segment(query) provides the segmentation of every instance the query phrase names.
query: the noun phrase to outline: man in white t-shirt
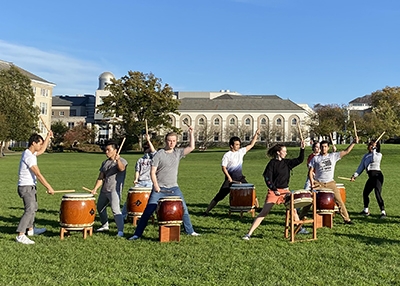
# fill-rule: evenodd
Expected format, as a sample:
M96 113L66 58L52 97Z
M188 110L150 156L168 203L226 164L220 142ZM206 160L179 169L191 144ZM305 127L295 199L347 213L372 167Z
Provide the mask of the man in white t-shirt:
M250 144L245 147L241 148L241 142L239 137L233 136L229 141L230 151L224 154L222 161L222 171L225 175L225 179L219 191L209 204L206 210L203 214L203 216L208 216L210 211L223 199L230 193L230 187L232 183L247 183L245 177L242 173L243 158L248 151L253 148L255 144L260 133L260 129L257 129Z
M329 149L329 141L320 141L320 154L313 157L309 164L309 178L312 189L317 190L320 188L326 188L331 189L334 193L334 197L335 201L339 208L339 211L343 219L345 224L353 224L350 218L345 205L341 197L340 192L337 188L334 179L334 174L336 162L346 155L350 153L356 143L358 143L358 138L356 138L344 151L328 153ZM300 216L302 218L303 211Z
M18 235L16 238L16 242L24 244L33 244L35 243L24 234L27 232L28 236L39 235L47 230L44 228L34 228L34 224L35 214L38 209L36 184L38 179L47 190L47 194L54 194L54 190L41 173L37 164L37 156L38 156L44 153L48 145L50 139L53 135L52 131L49 131L45 140L39 134L34 134L29 138L28 145L29 146L22 154L19 166L18 194L22 198L24 205L24 213L17 228Z

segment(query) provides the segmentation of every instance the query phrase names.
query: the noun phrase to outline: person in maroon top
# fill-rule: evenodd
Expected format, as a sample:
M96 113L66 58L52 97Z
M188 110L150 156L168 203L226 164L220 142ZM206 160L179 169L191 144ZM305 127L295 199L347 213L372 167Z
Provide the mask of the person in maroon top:
M248 240L257 227L259 226L275 204L281 204L285 202L285 197L290 193L289 188L290 173L293 168L301 164L304 160L304 148L305 146L304 141L301 141L301 146L299 156L293 159L286 159L287 151L286 146L279 144L272 146L267 153L272 158L267 165L264 171L263 176L266 184L268 188L268 192L265 203L261 211L254 221L247 234L242 239ZM307 233L305 228L302 233Z

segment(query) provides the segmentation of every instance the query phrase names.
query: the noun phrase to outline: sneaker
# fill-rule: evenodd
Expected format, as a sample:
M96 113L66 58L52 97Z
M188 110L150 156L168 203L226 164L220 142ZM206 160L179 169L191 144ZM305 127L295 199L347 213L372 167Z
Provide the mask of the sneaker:
M193 232L189 235L194 236L200 236L200 234L195 232Z
M127 240L138 240L139 238L139 236L135 235L134 235Z
M248 240L246 241L250 240L250 236L251 235L247 234L241 238L244 240Z
M118 237L124 237L124 235L123 231L118 231L117 236Z
M370 212L365 212L364 210L359 213L360 214L365 216L369 216L370 214Z
M35 244L35 242L30 239L25 235L20 235L22 236L17 236L16 238L16 242L24 244Z
M106 224L102 225L101 227L96 230L96 232L102 232L109 231L109 227L107 222Z
M380 219L386 219L387 217L387 215L385 214L381 214Z
M353 221L349 220L350 221L344 221L344 224L347 225L354 225Z
M309 234L309 230L308 232L303 226L300 231L299 230L298 234Z
M28 236L40 235L41 234L45 232L46 232L46 228L33 228L32 230L28 230L27 233Z

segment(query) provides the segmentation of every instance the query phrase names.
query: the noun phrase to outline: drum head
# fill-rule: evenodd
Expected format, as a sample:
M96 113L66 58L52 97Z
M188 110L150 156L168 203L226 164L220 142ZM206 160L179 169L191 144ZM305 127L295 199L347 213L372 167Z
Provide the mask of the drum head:
M129 190L129 192L151 192L152 188L148 187L131 187Z
M231 188L253 188L254 186L254 184L246 183L239 184L235 183L231 185Z
M63 197L66 198L91 198L95 196L93 194L83 193L72 193L70 194L64 194Z
M303 190L299 190L291 191L295 194L311 194L311 192L307 190L301 189Z
M326 192L333 193L333 190L328 188L319 188L315 189L315 191L320 192Z
M178 196L169 196L165 197L161 198L160 197L159 202L166 201L182 201L182 199Z

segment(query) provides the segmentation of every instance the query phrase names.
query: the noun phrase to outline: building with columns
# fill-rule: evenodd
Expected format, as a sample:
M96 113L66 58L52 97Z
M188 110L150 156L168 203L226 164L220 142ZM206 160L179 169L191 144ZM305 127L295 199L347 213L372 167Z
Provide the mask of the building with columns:
M283 99L275 95L245 95L227 90L222 90L218 92L175 92L177 98L181 103L179 107L180 115L170 115L173 125L180 128L184 131L181 136L180 141L186 141L188 137L185 126L185 122L194 127L196 140L200 145L202 142L206 145L216 144L224 142L228 142L230 137L234 136L238 136L245 142L251 141L253 135L259 127L261 131L260 141L271 142L294 142L300 140L299 125L302 131L301 134L306 140L309 135L306 123L309 119L309 115L312 110L306 105L300 106L288 99Z

